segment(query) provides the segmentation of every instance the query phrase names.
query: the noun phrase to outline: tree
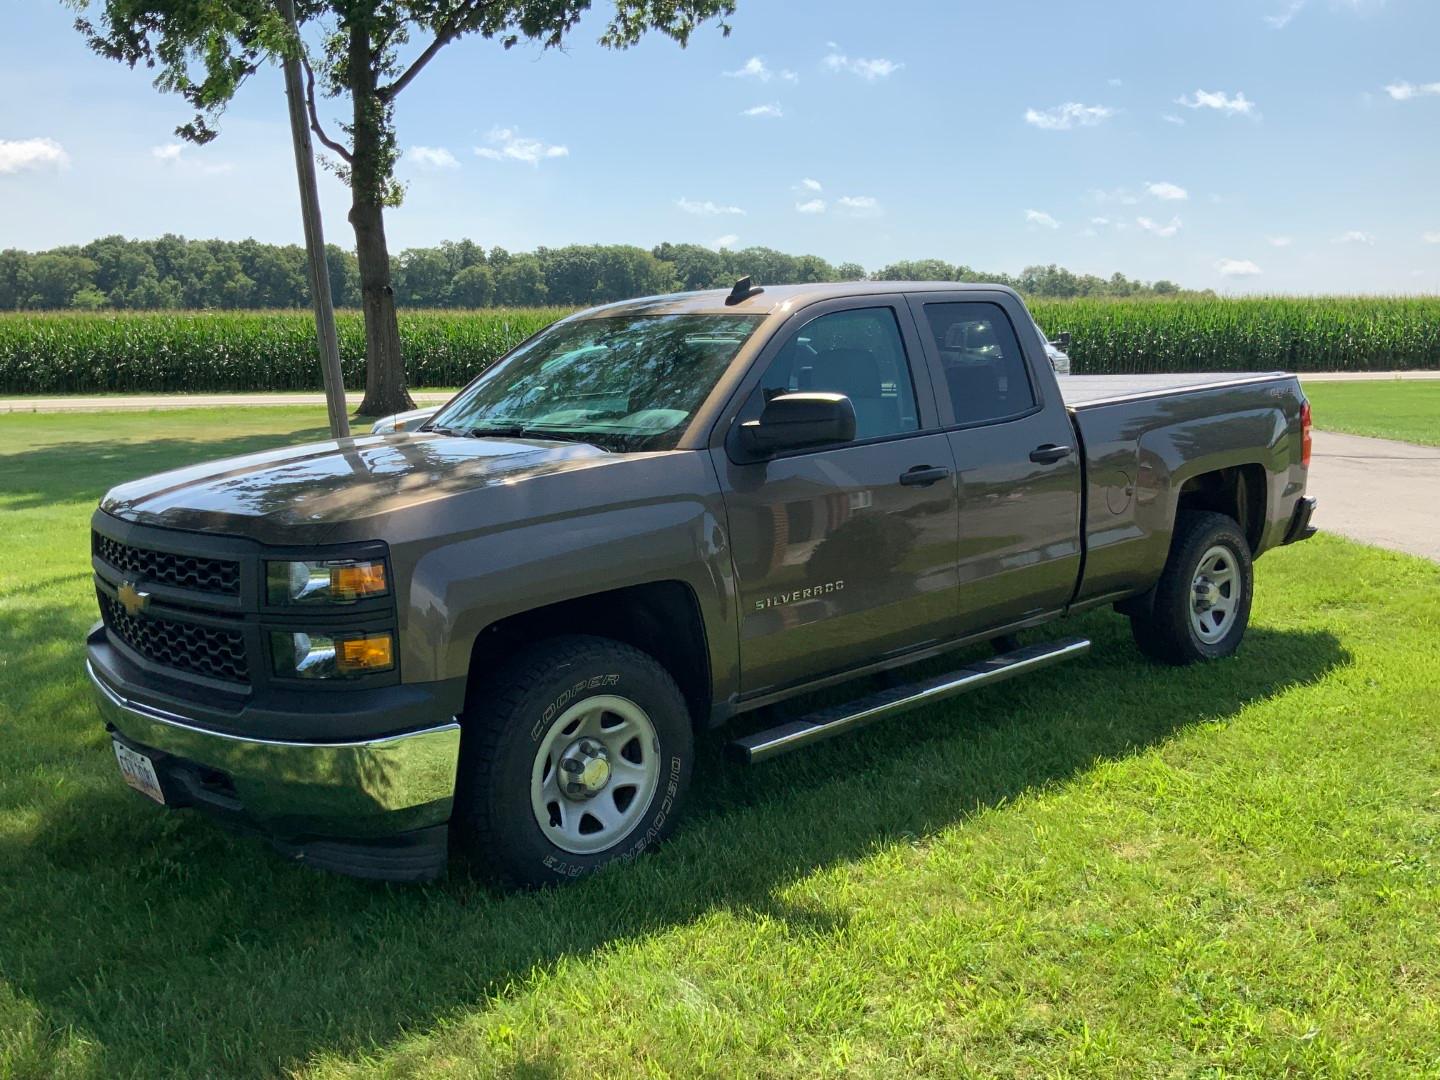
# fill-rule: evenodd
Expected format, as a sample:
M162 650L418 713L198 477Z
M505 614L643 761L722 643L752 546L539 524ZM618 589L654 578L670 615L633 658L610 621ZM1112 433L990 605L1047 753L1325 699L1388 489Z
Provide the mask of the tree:
M465 35L478 35L508 48L526 40L547 48L560 47L594 0L296 0L297 18L323 44L313 62L303 42L294 42L271 0L64 0L82 13L75 24L94 52L127 64L155 70L157 89L179 93L196 112L192 120L176 128L179 137L202 144L216 137L219 117L244 82L265 63L299 48L307 77L307 108L315 137L334 156L333 169L351 187L350 223L354 232L366 337L366 387L360 413L376 415L405 409L412 404L406 391L383 210L399 203L404 192L393 176L399 153L394 118L395 101L443 48ZM725 34L736 0L614 0L614 12L600 40L605 47L623 49L635 44L651 30L684 45L699 24L717 17ZM349 99L349 118L341 125L342 139L330 137L320 121L316 74L321 95ZM408 49L411 40L426 42L416 53Z

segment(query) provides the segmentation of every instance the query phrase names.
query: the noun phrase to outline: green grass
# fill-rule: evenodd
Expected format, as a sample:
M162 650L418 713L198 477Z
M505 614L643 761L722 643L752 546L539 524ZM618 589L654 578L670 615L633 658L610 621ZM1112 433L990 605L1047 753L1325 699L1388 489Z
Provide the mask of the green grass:
M1091 657L748 770L723 762L717 736L703 741L689 820L665 850L562 891L505 895L460 877L429 888L381 888L300 869L190 813L166 814L122 788L82 677L80 640L96 613L87 564L87 516L105 486L158 468L317 435L320 409L0 418L0 948L0 1077L471 1076L1395 1076L1440 1075L1440 705L1440 566L1323 537L1260 560L1253 628L1237 659L1177 672L1140 661L1118 616L1094 612L1066 628L1094 637Z
M1359 435L1395 439L1419 444L1440 446L1440 381L1394 379L1343 383L1307 383L1303 389L1311 403L1314 425L1320 429Z

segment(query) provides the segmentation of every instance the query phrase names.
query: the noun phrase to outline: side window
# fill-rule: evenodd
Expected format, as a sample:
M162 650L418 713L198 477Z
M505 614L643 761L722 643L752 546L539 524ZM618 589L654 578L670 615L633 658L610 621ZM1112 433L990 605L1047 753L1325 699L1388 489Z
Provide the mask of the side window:
M899 434L919 430L916 399L901 334L892 308L881 307L836 312L818 317L794 333L771 362L754 394L742 409L741 420L757 418L767 400L779 394L795 391L839 392L849 397L856 411L856 441Z
M1016 334L1008 316L999 305L983 302L925 304L924 310L940 359L957 424L970 424L998 420L1024 413L1037 403Z

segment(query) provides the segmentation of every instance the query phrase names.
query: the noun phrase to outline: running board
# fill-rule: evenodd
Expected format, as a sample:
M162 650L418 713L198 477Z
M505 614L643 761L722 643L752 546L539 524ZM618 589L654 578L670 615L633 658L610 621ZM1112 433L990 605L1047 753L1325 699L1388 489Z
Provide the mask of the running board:
M731 754L746 764L755 764L806 745L853 730L880 719L1087 654L1091 643L1085 638L1070 638L1029 646L978 661L944 675L891 688L814 712L795 720L732 741L728 746Z

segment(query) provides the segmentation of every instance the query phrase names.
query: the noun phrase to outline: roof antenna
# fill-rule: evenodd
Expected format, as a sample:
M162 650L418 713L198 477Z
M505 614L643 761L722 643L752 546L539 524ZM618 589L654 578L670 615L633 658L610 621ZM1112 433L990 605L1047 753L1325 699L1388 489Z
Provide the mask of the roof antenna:
M763 292L764 288L752 285L752 277L747 275L736 281L730 293L725 300L726 306L733 306Z

